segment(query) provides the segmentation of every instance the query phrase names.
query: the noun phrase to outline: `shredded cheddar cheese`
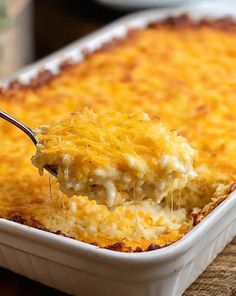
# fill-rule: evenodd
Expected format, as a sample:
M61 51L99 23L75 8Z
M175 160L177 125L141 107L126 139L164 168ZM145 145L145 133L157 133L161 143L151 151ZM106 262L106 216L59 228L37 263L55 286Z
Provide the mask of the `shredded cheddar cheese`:
M144 199L151 199L159 203L172 190L182 189L187 182L197 177L192 167L194 151L183 137L167 130L155 117L149 118L148 114L142 112L131 114L126 114L117 112L101 113L95 113L90 110L86 109L73 114L65 119L47 128L39 128L37 151L32 160L34 165L42 171L45 166L51 166L56 169L61 189L68 195L86 195L100 203L105 204L110 208L131 200L138 202Z

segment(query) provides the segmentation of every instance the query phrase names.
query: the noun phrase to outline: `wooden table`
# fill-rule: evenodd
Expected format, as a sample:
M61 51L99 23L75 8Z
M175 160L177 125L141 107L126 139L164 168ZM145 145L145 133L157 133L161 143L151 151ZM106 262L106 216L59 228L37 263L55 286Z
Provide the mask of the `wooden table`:
M72 0L68 1L64 0L35 0L35 41L36 59L45 56L54 51L90 32L102 26L123 15L124 13L109 10L103 7L98 6L90 0ZM230 244L224 250L207 269L185 293L184 296L236 296L236 239ZM4 269L0 269L0 296L52 296L59 296L64 294L12 273ZM54 32L60 32L58 35Z

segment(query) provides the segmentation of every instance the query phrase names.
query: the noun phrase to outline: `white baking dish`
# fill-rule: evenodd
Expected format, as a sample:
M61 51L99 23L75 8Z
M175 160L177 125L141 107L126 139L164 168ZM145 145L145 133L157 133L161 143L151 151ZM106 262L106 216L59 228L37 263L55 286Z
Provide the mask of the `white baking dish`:
M0 265L15 272L70 294L88 296L119 296L179 296L198 277L207 266L236 234L236 192L233 192L228 199L223 202L190 232L177 242L160 250L142 253L121 253L96 247L88 244L5 220L0 218ZM49 68L56 72L58 64L65 58L71 58L78 60L82 58L79 50L86 48L93 50L112 37L124 35L128 28L144 26L149 21L162 18L174 12L170 10L153 10L128 16L66 48L10 77L19 78L26 82L43 67ZM198 18L209 14L213 18L224 14L231 13L230 1L223 4L211 1L197 5L191 15ZM184 8L173 11L177 14L188 11ZM5 79L6 85L10 79Z
M94 0L97 2L104 5L115 9L132 10L137 9L141 9L159 7L169 7L190 2L191 0Z

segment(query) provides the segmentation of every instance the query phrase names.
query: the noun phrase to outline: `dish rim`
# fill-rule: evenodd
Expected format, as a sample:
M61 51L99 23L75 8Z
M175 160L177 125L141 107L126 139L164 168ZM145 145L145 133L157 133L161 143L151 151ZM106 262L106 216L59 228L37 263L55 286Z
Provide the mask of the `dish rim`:
M57 234L29 226L20 224L16 222L8 220L4 218L0 218L0 229L6 232L6 231L14 233L18 236L23 237L21 236L27 237L31 240L36 241L40 241L46 245L50 245L56 242L58 249L69 250L78 255L78 253L98 259L116 260L116 261L129 263L148 264L153 263L155 264L164 262L168 259L175 258L186 252L193 247L196 242L202 238L203 234L207 232L216 224L215 220L219 220L232 208L236 205L236 191L233 191L214 209L198 224L195 226L179 240L165 247L156 250L137 253L133 252L126 253L107 249L92 245L88 243L67 237L61 236Z
M58 73L58 66L69 58L76 62L82 60L82 58L74 59L72 52L75 54L82 50L89 48L86 44L97 39L104 39L103 41L99 40L100 45L98 47L92 48L92 51L100 47L105 43L110 40L111 36L116 37L124 37L129 30L146 27L147 24L157 20L161 20L171 16L178 16L182 14L188 14L193 20L197 20L206 17L211 20L212 19L228 16L236 19L236 11L229 14L227 8L225 12L224 9L214 12L204 11L205 9L215 5L217 7L219 3L210 3L206 0L205 5L194 6L195 10L192 12L193 5L186 5L182 7L176 7L173 11L173 8L153 9L147 9L137 12L129 13L128 15L121 17L116 20L111 22L107 25L103 26L99 29L80 38L56 51L44 57L37 61L26 66L12 74L8 75L0 80L0 87L6 87L12 81L16 79L23 82L27 82L29 78L34 78L41 69L49 69L54 73ZM114 34L115 30L120 32ZM58 61L59 56L63 57Z

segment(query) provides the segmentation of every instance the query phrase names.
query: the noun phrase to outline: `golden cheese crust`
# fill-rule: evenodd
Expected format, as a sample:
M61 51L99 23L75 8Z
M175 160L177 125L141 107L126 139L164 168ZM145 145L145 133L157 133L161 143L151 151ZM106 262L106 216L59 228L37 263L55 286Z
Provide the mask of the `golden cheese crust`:
M193 158L195 153L188 143L186 139L166 129L157 116L150 118L148 114L143 112L134 113L106 112L95 113L87 108L70 114L65 119L47 127L39 128L36 133L38 143L36 152L32 159L33 164L37 167L42 175L44 166L52 166L57 172L57 177L62 191L69 196L78 195L85 195L99 203L104 204L111 208L122 205L127 201L134 201L138 202L145 199L152 199L158 203L172 191L184 188L187 183L195 178L197 174L192 170Z
M109 213L102 205L98 205L93 201L88 201L86 197L69 199L60 193L53 179L49 187L48 176L38 177L37 171L31 164L30 159L35 149L30 141L19 131L5 122L0 122L1 149L0 178L1 182L0 193L0 213L2 217L68 236L103 247L126 252L150 250L170 244L183 236L200 218L200 220L234 188L231 184L236 181L236 126L235 97L236 81L235 77L236 59L236 24L230 19L214 21L202 20L196 23L184 16L151 24L146 28L132 31L122 40L115 40L93 54L86 54L84 61L76 64L64 63L61 72L56 76L45 70L29 84L24 86L18 82L13 82L8 89L1 91L0 98L1 109L6 111L33 128L42 125L48 125L63 118L67 114L78 108L88 107L94 111L146 112L152 115L158 114L162 122L171 129L178 130L198 152L195 163L199 178L181 192L173 192L174 200L174 210L184 209L173 217L167 212L157 219L149 212L149 205L145 205L145 209L138 209L138 216L145 231L145 235L135 233L136 229L134 225L135 216L133 208L129 205L117 208L113 213ZM162 210L169 207L172 197L162 202ZM194 207L199 208L198 212L191 216Z

